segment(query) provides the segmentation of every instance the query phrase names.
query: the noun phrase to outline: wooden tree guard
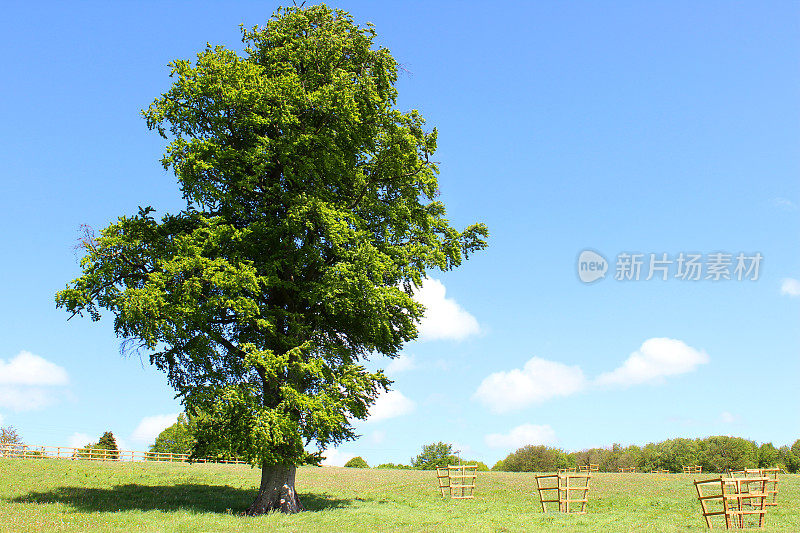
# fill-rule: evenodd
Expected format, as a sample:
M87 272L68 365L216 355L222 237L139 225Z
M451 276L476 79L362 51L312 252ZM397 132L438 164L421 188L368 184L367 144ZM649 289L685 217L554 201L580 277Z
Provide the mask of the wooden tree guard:
M636 473L636 467L619 467L619 469L618 469L620 473Z
M585 473L595 472L599 472L599 464L593 464L591 463L587 465L580 465L579 467L579 471Z
M576 473L576 468L574 467L570 468L568 468L558 469L558 473Z
M591 477L590 473L561 472L561 473L536 476L537 487L543 512L547 512L547 503L557 503L559 511L564 513L585 514L588 502L589 481ZM574 497L576 492L578 497ZM574 505L579 503L581 506Z
M766 506L777 506L778 484L778 476L780 469L776 467L775 468L757 469L747 469L736 471L729 471L729 475L732 477L741 477L756 478L763 477L767 479L765 490L767 495Z
M683 468L683 473L686 474L697 474L702 473L702 466L700 465L690 465L688 466L684 465Z
M470 499L474 498L475 483L477 476L477 465L457 465L459 466L437 467L437 474L438 484L442 498L448 493L451 498L458 499Z
M763 527L766 510L766 500L768 495L765 488L769 478L763 477L732 477L728 478L717 478L694 482L703 515L708 528L713 528L711 517L718 516L724 517L725 529L741 529L752 526Z
M650 471L650 473L659 474L668 474L669 472L669 470L665 469L654 469Z

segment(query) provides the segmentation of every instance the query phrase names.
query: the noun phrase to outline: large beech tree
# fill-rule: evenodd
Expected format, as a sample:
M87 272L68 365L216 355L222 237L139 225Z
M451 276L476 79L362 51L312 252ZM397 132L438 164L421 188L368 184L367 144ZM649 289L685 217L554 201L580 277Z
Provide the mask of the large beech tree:
M302 510L294 485L296 465L319 464L325 448L356 437L351 421L365 418L374 399L391 384L382 372L368 372L360 362L373 352L395 357L405 342L415 339L424 308L411 297L430 269L449 270L486 244L487 228L477 223L459 231L448 224L443 204L437 200L436 130L426 131L421 114L396 110L397 64L387 49L374 47L374 28L357 26L349 14L322 6L280 9L265 26L242 30L244 50L241 54L221 46L209 46L193 61L177 60L170 64L174 85L143 112L148 126L169 141L162 163L176 174L187 208L157 220L149 206L83 239L82 275L55 296L58 307L99 320L102 308L113 313L116 334L150 354L150 362L164 371L196 424L194 456L226 455L244 458L262 470L261 488L248 513Z

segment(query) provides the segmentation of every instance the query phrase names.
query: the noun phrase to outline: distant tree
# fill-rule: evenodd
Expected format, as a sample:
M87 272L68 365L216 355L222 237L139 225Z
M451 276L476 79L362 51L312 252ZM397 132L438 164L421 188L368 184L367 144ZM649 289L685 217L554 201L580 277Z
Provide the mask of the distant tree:
M791 473L800 473L800 438L794 442L792 446L786 450L784 457L784 462L787 470Z
M600 456L599 468L601 471L612 472L617 472L620 466L620 459L622 447L621 444L615 443L605 453Z
M2 449L0 449L0 456L13 456L22 453L23 449L23 442L21 437L13 426L7 426L5 427L0 427L0 445L2 445Z
M461 464L468 465L475 465L477 466L476 470L480 472L484 472L489 471L489 470L488 466L484 463L480 461L474 460L466 460L468 461L463 461L463 463Z
M630 445L619 451L618 467L629 468L642 468L642 451L640 447L635 445Z
M368 464L362 457L358 456L352 458L346 462L344 466L350 468L369 468Z
M102 458L102 453L97 451L97 443L87 443L85 446L78 448L75 452L72 457L79 459L98 459Z
M520 472L548 472L567 467L569 463L567 455L563 450L542 445L528 445L513 452L503 460L503 467L505 471Z
M112 432L108 431L103 434L98 442L94 443L89 443L82 447L77 449L73 457L81 459L100 459L117 460L119 456L117 445Z
M660 444L652 443L647 443L641 450L639 465L638 466L644 471L649 471L655 469L667 468L665 465L663 450Z
M5 427L0 427L0 444L4 445L19 444L23 444L22 440L16 429L12 426L7 426Z
M162 431L156 438L154 444L150 446L150 452L157 453L188 454L192 453L195 441L190 423L186 415L181 412L176 422Z
M392 463L384 463L374 467L377 469L392 469L409 470L414 468L409 465L398 464Z
M591 464L602 465L608 462L607 459L612 452L610 450L601 448L593 448L580 451L568 453L569 465L577 467L583 465L587 465Z
M499 460L492 466L491 470L494 471L505 471L504 462L503 460Z
M698 440L683 438L678 438L665 441L659 444L663 457L662 467L673 472L682 472L683 466L696 465L700 463L700 445Z
M705 471L714 472L725 472L729 470L742 470L748 468L756 468L759 462L758 449L755 443L742 438L726 436L712 436L700 441L700 463Z
M776 466L779 463L781 456L780 452L774 447L772 443L763 443L758 449L758 468L768 468Z
M453 454L452 445L442 442L438 442L423 446L421 453L411 460L411 464L415 469L430 470L440 467L457 464L459 459Z
M800 456L796 455L791 449L787 447L786 452L782 457L783 461L784 467L789 473L796 473L800 472Z
M100 438L95 448L112 451L113 453L106 454L106 458L115 460L119 458L118 447L115 439L112 432L106 431Z

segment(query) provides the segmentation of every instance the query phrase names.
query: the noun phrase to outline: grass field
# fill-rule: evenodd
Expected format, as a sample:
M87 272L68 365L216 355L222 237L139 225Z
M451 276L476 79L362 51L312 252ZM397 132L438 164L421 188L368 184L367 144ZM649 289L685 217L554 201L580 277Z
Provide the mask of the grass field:
M594 474L588 515L572 516L542 513L534 487L533 473L479 473L476 499L460 501L440 498L433 472L304 467L298 470L297 487L304 505L312 511L291 516L273 515L254 518L237 515L253 500L260 473L246 466L151 463L104 463L84 461L0 459L0 531L160 531L177 532L200 531L270 531L325 532L376 531L455 531L664 532L705 530L691 481L695 476L674 474ZM765 531L800 532L800 475L782 475L780 483L779 506L768 511Z

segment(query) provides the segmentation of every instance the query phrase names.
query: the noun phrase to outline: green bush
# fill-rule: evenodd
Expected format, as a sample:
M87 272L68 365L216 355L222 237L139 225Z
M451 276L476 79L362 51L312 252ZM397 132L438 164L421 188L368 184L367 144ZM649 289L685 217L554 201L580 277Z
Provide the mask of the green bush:
M398 464L392 463L384 463L374 467L377 469L389 469L410 470L415 468L409 465Z
M415 458L411 459L411 464L415 469L430 470L440 467L457 464L459 459L452 453L452 445L442 442L438 442L422 446L422 452Z
M362 457L358 456L352 458L346 462L344 466L350 468L369 468L367 463Z
M193 450L195 441L190 424L185 414L181 413L174 424L164 429L157 437L153 445L151 445L149 451L155 453L191 454ZM147 458L154 458L157 456L154 455Z
M503 467L505 471L516 472L545 472L554 471L560 468L566 468L568 465L568 458L566 453L559 449L541 445L528 445L512 453L503 460Z
M488 466L484 463L480 461L474 460L469 460L462 463L465 465L477 465L476 471L483 472L489 471L489 470Z

